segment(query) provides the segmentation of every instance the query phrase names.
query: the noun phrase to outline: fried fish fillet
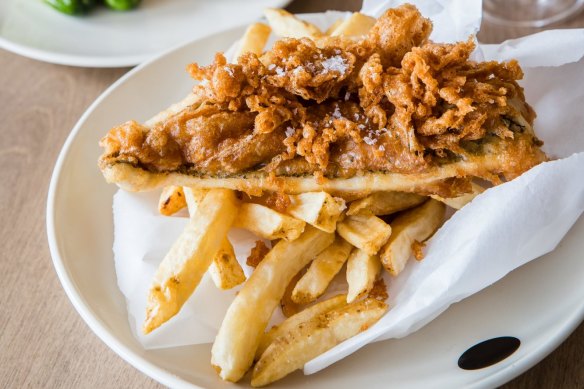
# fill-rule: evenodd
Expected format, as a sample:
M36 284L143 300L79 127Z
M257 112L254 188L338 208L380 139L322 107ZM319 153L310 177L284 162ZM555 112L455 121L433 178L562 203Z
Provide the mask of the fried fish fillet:
M203 188L228 188L253 193L269 190L292 193L322 190L335 193L364 191L403 191L454 197L470 190L470 179L479 178L496 183L513 178L546 159L532 126L535 115L517 82L523 74L517 62L476 62L469 59L475 46L472 40L451 44L438 44L428 40L432 26L412 5L387 10L363 38L331 37L319 40L283 38L262 55L246 53L230 64L220 52L210 66L189 65L187 69L198 83L189 98L144 124L129 121L111 129L99 144L105 149L98 163L106 179L129 190L138 191L169 185L179 185Z

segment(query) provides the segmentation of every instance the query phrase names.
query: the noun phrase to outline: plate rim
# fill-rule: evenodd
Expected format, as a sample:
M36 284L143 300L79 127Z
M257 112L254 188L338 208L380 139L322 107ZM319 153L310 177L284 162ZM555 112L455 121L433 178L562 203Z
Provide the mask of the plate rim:
M75 55L71 54L57 53L17 43L0 36L0 48L21 56L39 61L53 64L69 66L93 68L113 68L134 66L145 62L155 54L148 54L128 56L109 57L91 56Z
M50 181L47 198L46 221L47 235L52 262L60 282L67 296L80 316L98 338L120 357L142 373L164 385L172 387L206 389L169 372L132 351L113 335L109 333L106 327L96 314L85 302L78 290L64 264L57 238L55 219L55 203L61 177L63 165L73 143L87 119L103 101L117 88L144 68L161 59L194 43L245 28L248 23L192 40L175 46L152 57L124 74L97 97L93 103L85 110L65 140L55 164ZM537 364L564 342L568 337L584 319L584 300L578 309L563 322L561 326L547 342L538 344L533 352L528 354L496 372L468 384L468 388L483 388L499 386L515 378Z
M171 50L165 50L143 54L132 55L112 56L79 55L55 52L16 42L7 38L0 34L0 48L12 53L28 58L39 61L59 65L90 68L119 68L136 66L157 58L161 55L197 40L203 39L209 36L219 34L232 28L242 26L238 21L232 27L212 34L206 34L191 40L180 42L176 42L170 45ZM293 0L271 0L275 3L270 6L277 8L281 8L286 6ZM262 16L259 14L256 21Z

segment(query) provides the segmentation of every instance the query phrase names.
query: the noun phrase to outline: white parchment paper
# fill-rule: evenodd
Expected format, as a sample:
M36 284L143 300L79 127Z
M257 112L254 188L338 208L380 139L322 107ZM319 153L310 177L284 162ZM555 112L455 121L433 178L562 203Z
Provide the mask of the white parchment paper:
M512 181L488 190L451 217L429 242L423 262L411 261L405 271L395 279L385 275L389 289L391 310L371 329L345 342L307 364L304 371L311 374L343 358L368 343L384 339L404 337L424 326L454 303L479 291L495 282L517 267L554 249L584 209L584 87L584 30L554 30L495 45L483 45L478 56L490 60L518 59L525 72L524 86L528 101L538 114L534 127L538 136L545 142L544 149L555 160L538 166ZM148 336L143 336L140 330L144 318L147 292L155 269L187 222L186 218L160 216L157 212L158 193L132 194L120 190L115 196L113 205L115 230L114 255L119 286L126 299L130 324L136 337L146 349L212 342L224 315L237 290L219 291L207 275L178 315ZM481 17L481 2L462 0L426 0L415 2L423 14L434 21L433 40L441 42L460 41L477 32ZM233 229L229 234L239 261L243 264L256 238L246 231ZM363 11L376 17L389 7L399 5L408 1L380 1L365 0ZM338 18L341 13L324 13L309 17L322 27ZM282 317L276 312L273 322L279 321ZM252 270L244 266L247 275Z

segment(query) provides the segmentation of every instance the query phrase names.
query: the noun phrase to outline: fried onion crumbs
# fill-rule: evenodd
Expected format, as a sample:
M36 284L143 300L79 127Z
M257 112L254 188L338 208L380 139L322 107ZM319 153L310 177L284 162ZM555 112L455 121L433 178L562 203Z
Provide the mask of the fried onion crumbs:
M368 297L376 299L380 301L385 301L387 300L389 296L387 291L387 287L383 278L381 277L376 280L370 292L369 293Z
M265 205L270 208L282 213L286 213L287 209L291 205L291 201L289 195L281 192L270 192L265 199Z
M414 241L411 245L412 250L414 256L417 261L419 261L423 260L424 256L424 254L423 250L425 246L425 244L426 243L415 240Z
M262 240L257 240L255 246L251 250L250 255L247 257L246 262L247 265L256 268L270 250Z

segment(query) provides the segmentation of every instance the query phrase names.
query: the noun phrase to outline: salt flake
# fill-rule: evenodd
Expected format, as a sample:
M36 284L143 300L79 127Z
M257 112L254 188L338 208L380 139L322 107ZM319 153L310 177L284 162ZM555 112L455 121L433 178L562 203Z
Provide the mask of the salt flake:
M343 75L348 69L348 65L343 57L337 55L332 57L328 58L321 63L323 69L323 73L327 73L330 71L335 71Z
M223 70L224 69L231 77L234 77L234 74L233 69L232 69L228 66L224 66Z
M296 75L303 71L304 71L304 67L302 66L297 66L297 67L293 69L293 74Z
M373 144L377 143L377 139L374 139L368 136L365 136L363 139L366 144L371 145L375 145Z

